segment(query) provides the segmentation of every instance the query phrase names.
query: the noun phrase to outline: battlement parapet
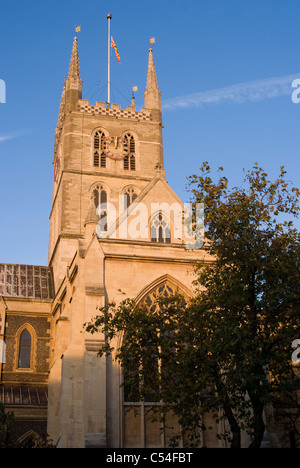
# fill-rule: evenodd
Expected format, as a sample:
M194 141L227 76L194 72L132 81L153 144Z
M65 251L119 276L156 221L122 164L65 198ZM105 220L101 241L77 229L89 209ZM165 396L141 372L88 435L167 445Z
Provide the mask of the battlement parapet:
M152 121L152 116L150 110L142 109L140 112L136 110L135 106L129 106L125 109L121 109L121 105L113 104L111 106L107 106L106 103L98 102L94 105L90 105L90 101L86 100L78 100L78 108L79 112L87 113L93 115L100 115L112 117L121 119L123 118L128 119L132 119L142 121Z

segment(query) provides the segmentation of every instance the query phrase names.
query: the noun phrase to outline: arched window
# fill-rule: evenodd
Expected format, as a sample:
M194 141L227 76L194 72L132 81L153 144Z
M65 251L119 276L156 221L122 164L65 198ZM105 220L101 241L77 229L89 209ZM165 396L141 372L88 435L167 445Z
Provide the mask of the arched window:
M125 204L124 208L125 210L136 200L138 195L137 194L133 186L130 187L126 188L126 189L123 193L125 197L124 198L124 204Z
M176 288L172 285L165 281L148 293L140 303L141 305L146 307L151 315L151 313L153 314L160 308L159 299L174 296L176 293ZM155 348L153 348L153 358L151 375L145 375L144 377L147 381L145 383L146 387L153 387L153 392L150 391L149 394L145 395L144 401L149 403L157 401L153 396L156 392L158 383L159 365L157 354ZM137 375L132 376L128 373L124 375L124 403L133 402L140 402L137 390L139 385ZM147 365L149 367L149 361Z
M105 139L105 135L103 131L100 130L95 133L94 137L93 152L93 163L94 167L97 167L106 168L106 156L104 151Z
M20 335L19 346L18 368L23 369L30 369L31 367L31 357L32 341L32 337L30 333L26 328Z
M128 147L129 151L127 156L124 159L124 170L136 171L136 145L134 137L129 133L124 137L127 142Z
M152 217L151 222L151 240L152 242L163 243L171 243L171 235L170 222L167 216L162 213L164 212L160 211L157 214Z
M100 231L107 232L108 228L107 219L108 212L107 211L107 204L108 200L107 197L107 193L103 186L99 184L93 188L93 196L95 207L97 211L97 215L99 216L100 230Z
M157 345L155 337L156 330L151 330L151 334L148 335L147 342L139 343L147 351L137 364L135 354L129 355L127 362L127 370L123 369L123 421L124 425L123 444L124 449L133 446L138 446L143 448L164 447L168 447L173 437L180 433L180 428L177 417L171 412L164 414L163 420L154 416L153 409L159 407L161 401L160 396L160 386L164 379L168 380L173 378L167 372L167 366L164 366L164 360L169 358L169 354L167 357ZM178 293L183 297L184 303L188 300L188 296L180 286L172 282L168 278L158 283L144 294L138 302L142 307L146 307L148 314L156 314L161 306L160 299L171 297ZM145 361L146 372L142 369ZM126 342L126 333L123 338Z

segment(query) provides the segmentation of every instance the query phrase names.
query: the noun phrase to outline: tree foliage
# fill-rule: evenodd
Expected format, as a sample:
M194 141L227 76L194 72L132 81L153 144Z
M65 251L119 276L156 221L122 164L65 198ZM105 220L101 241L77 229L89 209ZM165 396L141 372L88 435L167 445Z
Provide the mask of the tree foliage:
M119 305L112 304L99 310L99 315L85 328L92 333L103 331L107 339L105 352L113 354L123 367L126 382L140 400L151 397L153 401L161 402L159 413L163 417L170 409L177 415L185 445L196 446L202 443L199 428L205 429L202 416L209 412L226 420L229 431L218 436L229 439L232 447L241 447L241 431L246 431L252 437L250 448L260 448L265 429L264 411L280 399L284 392L296 392L300 387L295 368L291 364L292 342L300 336L299 323L300 301L300 236L291 219L298 215L300 193L287 179L283 166L276 181L270 181L267 174L257 165L247 172L241 187L230 187L221 167L218 181L214 183L208 163L204 163L200 174L189 177L189 189L194 202L204 203L206 241L204 247L214 260L210 263L197 265L196 297L188 302L180 296L161 299L159 308L152 311L144 304L138 304L127 298ZM121 333L126 339L117 340Z
M4 406L1 402L0 405L0 448L10 448L12 444L12 443L11 439L13 431L14 417L13 413L9 412L6 412Z
M11 448L17 449L48 448L55 448L52 442L48 436L41 436L32 431L22 440L16 440L16 423L14 413L6 410L4 404L0 403L0 449L13 449Z

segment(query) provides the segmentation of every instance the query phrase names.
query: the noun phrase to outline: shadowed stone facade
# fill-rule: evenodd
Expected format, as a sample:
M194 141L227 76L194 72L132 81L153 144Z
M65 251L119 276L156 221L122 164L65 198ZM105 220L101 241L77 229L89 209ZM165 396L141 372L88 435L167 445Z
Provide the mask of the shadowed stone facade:
M49 371L50 331L51 321L51 306L54 296L53 281L51 269L46 267L19 265L0 264L0 340L5 341L5 356L2 356L2 363L0 369L0 402L4 403L7 409L14 413L16 422L14 436L16 440L31 430L40 435L46 435L47 431L48 379ZM22 364L22 335L25 331L29 333L31 340L27 365Z

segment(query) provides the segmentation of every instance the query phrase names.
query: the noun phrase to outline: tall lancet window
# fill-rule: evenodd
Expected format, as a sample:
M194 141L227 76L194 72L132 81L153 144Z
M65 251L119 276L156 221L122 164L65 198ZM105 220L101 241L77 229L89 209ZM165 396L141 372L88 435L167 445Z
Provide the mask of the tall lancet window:
M124 170L136 171L136 145L134 137L129 133L127 134L123 137L127 140L129 151L128 155L124 158Z
M94 137L93 154L93 163L94 167L97 167L106 168L106 156L104 150L105 138L105 134L101 131L100 130L95 133Z
M31 356L32 338L30 332L26 329L21 333L20 337L19 346L19 352L18 367L24 369L30 369L31 365Z
M124 196L124 207L125 211L132 203L134 203L138 196L134 188L134 187L131 186L127 188L126 189L123 194Z
M99 223L100 231L103 232L107 232L108 230L108 226L107 219L108 215L107 204L108 200L107 193L103 186L99 184L94 188L93 193L93 195L95 207L97 211L97 215L99 216Z

